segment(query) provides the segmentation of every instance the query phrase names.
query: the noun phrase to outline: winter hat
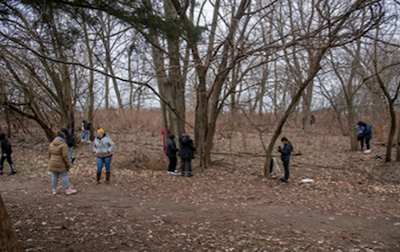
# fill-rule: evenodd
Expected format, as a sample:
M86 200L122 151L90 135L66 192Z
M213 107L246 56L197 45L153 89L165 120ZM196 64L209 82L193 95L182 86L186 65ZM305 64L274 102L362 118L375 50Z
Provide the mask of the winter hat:
M61 131L62 132L66 134L67 135L68 134L68 130L66 128L62 128Z
M103 134L103 136L105 132L103 128L101 128L96 131L99 132Z

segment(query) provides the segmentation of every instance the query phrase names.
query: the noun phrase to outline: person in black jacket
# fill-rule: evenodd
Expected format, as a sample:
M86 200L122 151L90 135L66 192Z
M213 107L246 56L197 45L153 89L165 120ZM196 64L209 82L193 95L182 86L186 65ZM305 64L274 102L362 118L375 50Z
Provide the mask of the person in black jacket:
M167 141L165 153L168 157L170 162L168 167L168 171L167 174L172 174L176 175L177 170L175 170L176 168L177 160L176 153L178 152L178 148L177 150L176 145L174 139L175 137L172 133L169 137L169 138Z
M11 173L7 174L9 175L13 175L17 173L15 169L15 167L12 161L11 156L12 150L11 145L7 139L6 138L4 133L0 133L1 150L0 169L0 175L4 175L3 174L4 161L7 160L11 167Z
M293 147L286 137L283 137L281 140L284 145L283 150L279 145L279 149L278 150L281 154L281 159L283 163L285 172L285 175L283 179L281 179L281 181L287 183L289 178L290 173L289 170L289 165L291 152L293 151Z
M193 142L188 135L182 134L182 135L179 140L181 144L181 149L177 155L181 157L181 167L182 171L181 175L185 177L185 164L187 161L188 167L188 177L192 177L191 160L194 159L194 151L197 149L193 146Z
M62 128L61 131L62 132L65 134L65 141L68 146L68 155L71 160L71 163L75 163L74 162L76 158L73 155L72 157L72 152L74 148L74 142L72 134L65 128Z

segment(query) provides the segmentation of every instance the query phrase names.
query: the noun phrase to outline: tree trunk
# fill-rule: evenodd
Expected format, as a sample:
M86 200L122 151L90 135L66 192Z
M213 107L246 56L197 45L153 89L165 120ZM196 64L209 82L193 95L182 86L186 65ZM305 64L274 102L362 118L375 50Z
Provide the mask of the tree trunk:
M1 195L0 196L0 251L9 252L18 252L20 251L15 234L14 233L11 222Z

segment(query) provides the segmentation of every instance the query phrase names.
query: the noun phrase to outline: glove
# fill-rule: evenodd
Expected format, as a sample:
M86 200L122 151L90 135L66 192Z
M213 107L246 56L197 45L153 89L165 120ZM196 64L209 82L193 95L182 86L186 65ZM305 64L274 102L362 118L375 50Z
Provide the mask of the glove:
M66 171L69 171L70 170L70 166L67 166L66 169Z

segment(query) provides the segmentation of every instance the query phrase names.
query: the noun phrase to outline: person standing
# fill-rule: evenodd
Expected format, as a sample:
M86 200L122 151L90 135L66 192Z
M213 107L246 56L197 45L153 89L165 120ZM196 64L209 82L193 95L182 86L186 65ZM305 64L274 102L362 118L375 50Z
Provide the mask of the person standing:
M0 167L0 175L4 175L3 174L4 161L7 160L11 168L11 172L7 175L13 175L17 173L14 165L11 158L12 148L10 142L6 139L6 135L4 133L0 133L1 150Z
M362 127L362 123L363 122L359 121L356 127L355 127L357 131L357 138L358 142L360 142L361 147L361 151L363 151L364 145L364 133L363 133L365 129L363 125Z
M163 137L163 152L166 152L166 147L165 136L164 127L161 132L161 133ZM168 126L168 134L170 134L170 130Z
M81 126L82 131L83 133L81 141L83 141L81 142L85 141L85 139L86 125L87 124L86 120L83 120Z
M91 123L89 122L86 123L85 132L85 141L89 143L92 141L90 141Z
M97 158L97 167L96 180L96 184L100 184L101 173L104 165L105 165L106 171L106 184L109 184L110 180L111 172L111 163L113 154L112 153L115 147L115 145L110 136L106 134L103 128L101 128L97 130L97 136L93 144L93 152L96 154Z
M193 146L193 142L188 135L182 134L182 135L179 140L181 144L181 149L178 154L181 158L181 175L185 177L185 163L187 163L188 167L188 177L192 177L191 160L194 159L194 151L197 149Z
M172 174L176 175L177 169L176 171L177 159L176 154L179 150L176 147L176 145L174 139L175 137L172 133L167 141L166 147L166 151L165 152L168 157L170 162L169 163L168 170L167 174Z
M48 168L52 173L52 188L53 186L52 194L55 195L57 194L58 180L60 175L64 186L66 190L67 195L73 194L77 192L77 190L71 188L69 183L68 174L71 165L70 160L68 156L68 147L64 140L65 136L63 132L58 132L54 140L50 143L49 148L49 161Z
M370 141L372 137L372 130L371 132L372 127L369 125L363 122L362 121L361 126L365 127L364 128L363 133L366 144L366 151L365 149L364 153L369 153L371 152L370 145Z
M65 128L62 128L61 131L66 136L65 140L68 147L68 155L71 160L71 164L72 162L73 164L76 158L72 155L72 152L74 148L74 142L72 134Z
M316 120L314 116L312 114L311 117L310 122L312 131L314 132L315 128L314 130L314 127Z
M279 145L279 149L278 150L281 154L281 159L283 163L285 172L284 178L280 180L283 181L281 182L287 183L289 178L290 173L289 170L289 165L291 153L293 151L293 147L286 137L282 137L281 141L284 145L283 150Z

